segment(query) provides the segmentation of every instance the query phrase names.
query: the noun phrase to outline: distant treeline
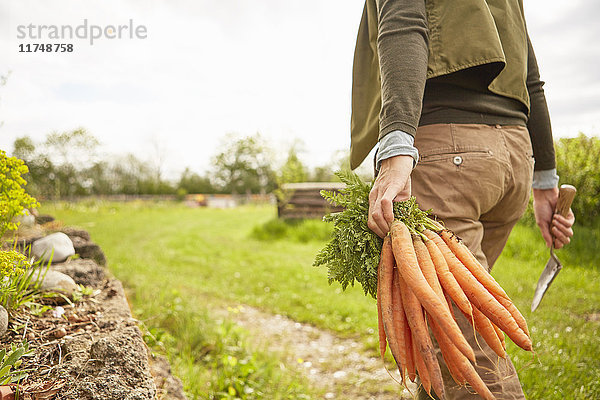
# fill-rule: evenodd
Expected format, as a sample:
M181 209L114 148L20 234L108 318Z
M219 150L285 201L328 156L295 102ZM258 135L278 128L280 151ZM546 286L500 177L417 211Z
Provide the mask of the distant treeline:
M289 148L286 159L278 163L274 161L274 151L259 134L243 137L227 135L211 160L212 170L198 173L188 168L183 171L178 179L168 180L163 177L164 157L159 154L148 160L142 160L132 154L105 156L98 156L99 141L84 128L60 133L50 133L42 143L36 143L28 136L15 139L12 155L24 160L29 168L29 172L25 177L29 183L27 187L28 192L40 199L56 199L76 196L125 194L130 195L182 195L194 193L219 194L258 194L273 193L280 195L278 188L284 183L314 181L325 182L338 180L333 173L339 169L349 169L348 152L341 151L333 154L328 164L311 169L300 159L301 143L296 143ZM574 184L579 189L572 208L581 224L596 221L600 213L600 141L598 137L581 134L574 138L561 138L555 142L557 165L561 183ZM372 170L367 165L361 168L363 179L372 180Z
M124 194L129 195L184 195L190 193L223 194L259 194L272 193L283 183L311 181L336 181L333 171L349 168L347 152L338 152L332 155L331 163L311 169L299 158L299 143L290 147L285 162L275 165L273 152L259 134L245 137L227 136L212 158L210 171L199 172L186 168L176 180L164 178L164 155L158 154L145 161L133 154L109 155L101 156L99 152L100 142L84 128L71 131L50 133L43 142L37 143L27 136L16 139L13 144L12 155L24 160L30 171L25 177L28 182L27 191L39 199L58 199L76 196Z

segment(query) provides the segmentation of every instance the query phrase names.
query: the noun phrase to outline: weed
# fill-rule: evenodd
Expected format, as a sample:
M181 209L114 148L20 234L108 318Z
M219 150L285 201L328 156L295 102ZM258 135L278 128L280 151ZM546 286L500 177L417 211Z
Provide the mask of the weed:
M9 352L5 349L0 350L0 386L18 382L24 380L28 375L29 370L18 369L22 364L21 358L31 353L28 343L24 341L24 342L18 345L13 343Z

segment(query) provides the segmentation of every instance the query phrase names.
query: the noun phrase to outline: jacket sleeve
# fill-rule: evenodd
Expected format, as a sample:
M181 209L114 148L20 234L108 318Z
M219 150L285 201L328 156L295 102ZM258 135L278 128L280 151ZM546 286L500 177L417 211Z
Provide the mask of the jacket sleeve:
M428 56L428 31L425 4L424 0L377 0L378 28L377 46L379 59L381 82L381 99L380 128L379 139L393 131L398 130L408 133L414 137L420 117L427 70Z
M550 120L547 104L543 88L544 82L541 80L535 55L529 37L528 38L528 60L527 87L530 98L530 113L527 125L531 139L535 164L534 171L549 170L556 168L555 153Z

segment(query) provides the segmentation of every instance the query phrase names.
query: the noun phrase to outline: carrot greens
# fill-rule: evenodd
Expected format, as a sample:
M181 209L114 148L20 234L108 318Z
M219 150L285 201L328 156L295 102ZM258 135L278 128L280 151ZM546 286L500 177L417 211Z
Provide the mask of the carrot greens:
M322 190L321 195L332 204L344 207L343 211L330 214L324 217L324 221L332 222L334 226L330 242L317 255L313 266L327 265L329 283L339 282L344 290L350 285L354 286L355 281L362 285L365 295L370 295L375 299L377 286L377 268L383 241L367 227L367 223L369 207L368 197L373 183L365 183L355 173L348 171L340 171L335 173L346 187L338 192ZM439 230L440 225L429 217L429 211L423 211L419 209L414 197L406 201L394 203L394 214L395 218L405 223L411 233L418 233L426 228Z

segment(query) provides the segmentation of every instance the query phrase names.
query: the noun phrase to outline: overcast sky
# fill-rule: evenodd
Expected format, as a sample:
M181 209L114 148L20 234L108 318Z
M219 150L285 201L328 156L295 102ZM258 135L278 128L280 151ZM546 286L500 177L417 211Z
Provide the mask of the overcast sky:
M134 153L142 158L152 158L158 146L165 157L165 166L172 176L188 166L200 173L210 167L210 159L227 133L248 135L260 132L281 154L298 137L305 142L303 158L312 166L328 163L334 151L349 148L349 128L352 60L356 35L364 0L180 0L160 1L138 0L0 0L0 74L11 72L6 85L0 91L0 148L10 151L15 138L28 135L41 142L48 133L84 127L101 141L103 153ZM595 0L562 1L524 0L529 32L537 55L556 137L576 135L578 131L600 135L600 27L600 3ZM19 53L19 45L41 41L16 38L18 25L82 25L85 18L89 25L101 26L131 24L146 27L147 38L98 39L92 46L86 39L44 40L53 43L73 43L73 53Z

